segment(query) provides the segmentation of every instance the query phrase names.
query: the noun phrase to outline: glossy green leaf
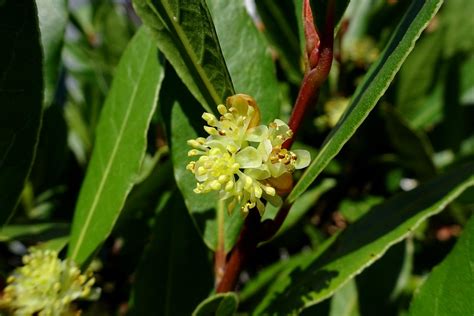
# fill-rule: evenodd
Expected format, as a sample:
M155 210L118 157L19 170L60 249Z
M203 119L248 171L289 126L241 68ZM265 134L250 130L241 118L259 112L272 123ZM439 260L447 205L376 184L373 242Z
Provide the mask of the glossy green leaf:
M59 75L61 55L64 34L68 18L67 0L36 0L36 4L38 9L39 23L41 34L41 41L43 50L44 91L44 106L49 106L53 100Z
M469 187L474 185L474 163L470 163L457 168L426 183L411 191L402 193L375 207L364 216L341 233L333 243L321 253L315 254L295 267L288 270L275 280L268 293L256 310L255 314L267 313L272 314L277 313L290 314L317 303L327 298L380 257L393 245L407 236L421 223L428 217L440 212L453 200Z
M451 316L474 315L474 302L472 299L474 295L474 218L473 216L466 225L460 238L457 242L454 248L442 263L433 269L433 270L414 297L410 310L409 315L416 316L422 316L426 315L435 316Z
M203 124L206 122L201 119L202 112L201 108L197 106L197 102L179 80L174 72L170 69L167 74L160 98L160 104L165 122L168 122L168 132L174 171L175 180L185 200L186 205L204 240L207 246L212 249L216 249L217 241L217 232L216 209L218 198L218 193L197 194L192 191L196 186L196 180L194 176L190 171L185 169L187 165L193 158L186 156L190 148L185 141L204 135ZM242 217L239 212L234 212L231 216L225 211L225 249L230 250L235 243L243 221ZM172 94L166 92L173 89L183 90L178 94Z
M204 0L188 0L184 1L172 0L134 0L133 4L138 14L146 25L152 30L159 48L170 62L181 79L194 96L208 112L213 112L216 105L222 103L227 96L234 94L232 83L222 54L209 11Z
M158 94L164 73L159 61L156 48L147 30L141 28L132 40L124 53L116 71L115 77L109 94L103 108L97 130L95 145L85 179L82 185L74 216L70 245L68 255L79 264L84 263L106 238L111 231L124 205L127 196L138 177L147 145L147 132L150 121L156 107Z
M0 180L0 226L6 222L13 212L17 204L26 179L30 171L35 152L42 114L43 83L42 74L42 56L36 7L33 0L4 1L0 7L0 41L2 45L0 52Z
M289 195L288 199L291 203L306 190L351 137L369 114L388 87L391 81L414 46L416 41L433 16L439 8L442 2L441 0L413 1L378 61L374 63L357 89L346 112L324 142L318 154Z
M227 1L215 0L207 0L214 22L217 33L228 68L233 81L236 93L243 93L252 96L260 107L262 124L266 124L279 117L280 103L279 87L276 77L276 71L263 35L256 28L244 5L244 0ZM238 41L235 35L238 34Z
M214 295L208 298L199 304L193 312L191 316L233 316L237 310L238 302L238 298L236 294L231 292L226 293L222 293Z
M132 294L132 303L130 315L190 315L196 305L207 296L213 285L212 266L208 258L208 251L202 242L184 205L182 196L176 191L157 215L150 242L138 266Z

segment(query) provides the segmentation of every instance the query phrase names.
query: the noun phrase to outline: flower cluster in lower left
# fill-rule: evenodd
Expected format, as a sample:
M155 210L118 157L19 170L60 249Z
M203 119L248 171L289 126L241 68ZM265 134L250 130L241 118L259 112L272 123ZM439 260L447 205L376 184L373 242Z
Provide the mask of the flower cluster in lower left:
M58 258L58 253L50 250L45 250L31 249L30 253L24 256L22 260L24 265L16 269L11 276L7 279L8 284L4 290L3 295L0 299L0 308L5 309L15 315L32 315L49 316L80 315L79 311L75 310L71 303L78 299L87 299L91 297L94 291L92 287L95 280L91 272L83 274L73 261L68 259L62 260Z

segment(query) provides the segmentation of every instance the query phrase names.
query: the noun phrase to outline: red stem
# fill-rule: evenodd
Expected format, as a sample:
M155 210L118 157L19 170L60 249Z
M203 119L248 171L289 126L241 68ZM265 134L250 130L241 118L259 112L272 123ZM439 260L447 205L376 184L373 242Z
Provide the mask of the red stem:
M220 282L217 287L216 292L221 293L232 291L236 286L240 272L250 256L252 256L256 249L258 242L258 233L260 226L260 215L257 209L251 209L245 220L244 226L241 232L236 245L232 252L229 260L226 266L224 274Z
M293 137L285 142L282 147L288 149L290 148L301 125L302 120L310 106L317 102L320 87L328 77L332 64L333 57L334 27L334 13L335 5L334 0L330 0L327 9L325 31L319 44L319 36L314 34L315 27L305 27L305 32L307 39L307 57L309 69L304 77L288 124L293 133ZM309 0L305 0L303 10L305 26L312 17L311 11L309 5ZM314 57L315 50L317 53L317 58ZM315 59L318 64L313 64Z

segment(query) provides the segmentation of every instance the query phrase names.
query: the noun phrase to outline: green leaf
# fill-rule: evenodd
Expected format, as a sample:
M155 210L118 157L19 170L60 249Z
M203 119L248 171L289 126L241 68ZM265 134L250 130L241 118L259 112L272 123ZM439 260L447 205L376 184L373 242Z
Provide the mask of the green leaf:
M359 199L353 200L355 199L346 199L342 200L338 207L338 210L347 222L352 223L368 212L372 207L382 202L383 202L384 198L379 196L373 196L367 195L369 196L364 196Z
M64 249L69 241L69 235L65 236L54 238L38 244L39 245L35 245L35 248L47 250L53 250L59 253L60 252Z
M474 26L474 22L470 14L474 9L474 2L462 0L450 0L444 5L440 19L441 27L444 27L446 31L446 38L441 46L445 49L444 54L448 56L452 56L457 53L471 53L474 48L474 38L472 35L472 30Z
M387 130L389 134L392 143L398 153L400 163L416 174L418 178L423 181L432 177L436 174L436 169L431 158L433 155L433 148L432 148L428 138L422 131L418 131L412 128L395 109L387 106L383 108L386 121Z
M34 163L28 180L31 181L35 194L37 195L55 187L64 184L60 178L64 172L67 165L68 152L67 147L68 130L64 118L64 110L62 105L54 103L44 109L41 129Z
M218 193L197 194L192 191L196 186L196 180L194 176L186 167L193 158L186 156L190 148L185 141L192 139L204 134L203 127L204 122L201 118L202 113L200 108L197 106L197 102L184 87L175 74L172 69L167 70L167 75L164 82L163 92L160 96L160 107L163 112L164 121L168 123L168 132L174 171L175 180L185 200L186 205L195 223L207 246L211 249L216 249L218 232L217 232L216 209L218 197ZM225 211L225 246L226 250L230 250L236 241L238 235L243 221L242 217L239 212L234 212L231 216ZM166 92L168 91L177 91L173 89L182 90L180 94L172 94Z
M0 7L0 42L3 43L0 52L0 180L0 226L4 224L12 214L17 204L26 179L30 171L35 152L42 114L43 83L42 74L42 54L41 50L36 7L33 0L4 1Z
M467 188L474 185L474 162L457 168L411 191L402 193L392 198L383 204L375 206L372 210L341 233L333 243L321 253L316 253L312 256L295 267L290 268L280 277L275 280L268 293L256 310L255 314L272 313L292 314L327 298L380 257L393 245L402 240L427 218L440 212Z
M388 315L396 315L400 307L396 299L400 292L404 290L411 275L411 269L413 262L413 243L412 238L407 238L406 242L399 243L390 248L381 259L377 261L356 277L357 287L362 290L358 294L359 302L359 308L362 315L377 315L378 311L382 310Z
M354 280L350 280L350 281L338 290L333 297L331 301L330 312L329 316L359 316L360 314L359 310L357 286Z
M132 304L130 315L190 315L194 307L209 293L213 285L212 268L208 258L208 251L199 237L184 205L182 196L176 191L156 217L151 240L138 267L132 293Z
M58 236L62 236L66 235L70 228L69 224L63 223L40 223L42 224L20 225L7 225L0 229L0 242L6 242L16 240L28 240L41 241L53 238Z
M44 106L48 107L53 101L59 75L63 38L68 18L67 0L36 0L36 4L38 9L39 23L41 34L41 41L43 49L44 90Z
M156 44L173 66L181 79L194 96L208 112L214 112L215 106L223 102L227 96L234 94L232 83L222 54L209 11L204 0L183 1L173 0L134 0L133 4L138 14L146 25L151 29L156 39Z
M231 292L226 293L222 293L214 295L208 298L199 304L193 312L191 316L230 316L234 315L237 310L238 302L238 298L236 294Z
M455 247L441 264L434 268L428 278L423 284L414 298L410 307L410 311L409 315L417 316L422 315L439 316L445 315L450 316L474 315L474 303L472 299L474 295L474 217L471 217Z
M442 85L444 74L443 68L440 62L443 46L439 44L443 39L444 33L441 28L433 32L425 32L421 37L413 51L407 58L400 71L397 76L396 95L396 106L400 114L415 128L423 127L433 123L442 118L442 94L437 92L438 87ZM441 101L434 103L433 98Z
M343 116L327 138L318 154L289 195L288 200L292 202L305 191L329 163L333 159L362 123L376 104L387 88L409 53L413 48L422 31L439 8L442 2L441 0L417 0L413 2L403 18L384 51L377 62L373 64L363 81L358 87L351 101L351 103Z
M156 47L145 29L141 29L130 42L117 68L112 86L104 105L99 123L97 128L95 146L81 190L76 207L73 223L70 246L68 250L68 255L79 264L83 264L107 237L112 229L124 205L127 196L137 179L144 156L147 144L147 133L149 124L156 107L157 99L164 73L158 59Z
M276 77L276 71L263 35L256 28L253 21L246 11L243 0L228 1L214 0L207 0L213 19L221 47L233 81L236 93L242 93L250 95L256 100L261 112L261 116L262 124L266 124L279 117L280 103L279 87Z
M264 33L278 54L278 58L289 79L292 83L299 84L303 76L301 64L301 59L302 55L300 49L298 34L297 20L294 14L294 3L291 1L286 1L276 2L272 0L255 0L258 13L265 27Z

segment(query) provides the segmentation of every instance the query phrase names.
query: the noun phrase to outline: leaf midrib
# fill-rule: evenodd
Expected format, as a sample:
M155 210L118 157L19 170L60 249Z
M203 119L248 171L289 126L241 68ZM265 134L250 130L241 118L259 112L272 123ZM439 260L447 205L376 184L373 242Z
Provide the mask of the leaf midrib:
M179 24L175 19L172 11L166 1L156 1L156 6L161 5L166 15L166 16L162 18L166 18L168 26L171 26L170 33L178 37L179 41L184 48L184 51L187 55L195 69L202 83L206 88L215 105L222 103L221 99L218 95L213 85L208 78L207 74L201 66L196 55L194 54L194 50L191 45L186 35ZM160 18L160 14L156 10L154 6L148 0L147 3L148 7ZM203 104L204 109L210 113L213 113L212 109L210 108L208 104Z
M124 120L122 122L116 142L112 150L110 158L106 166L105 171L95 195L92 205L89 211L74 248L71 254L71 258L75 260L78 254L81 245L85 237L86 231L89 226L93 216L97 208L102 192L109 177L108 176L110 172L111 168L114 163L117 152L120 146L123 135L131 113L131 109L135 106L133 106L138 90L141 85L136 83L133 88L132 93L129 104L133 105L129 106L125 114ZM142 59L142 63L138 78L140 83L141 82L151 50L148 49L146 56Z

